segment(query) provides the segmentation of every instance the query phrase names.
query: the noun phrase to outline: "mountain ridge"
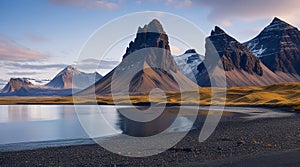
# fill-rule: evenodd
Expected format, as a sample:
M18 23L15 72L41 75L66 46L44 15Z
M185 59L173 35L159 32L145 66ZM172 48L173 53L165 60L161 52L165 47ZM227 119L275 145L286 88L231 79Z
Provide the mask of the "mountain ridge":
M206 39L206 52L204 58L193 49L189 49L182 55L176 56L172 56L168 36L164 30L162 25L156 18L142 27L138 27L135 38L131 41L122 57L122 62L104 77L97 73L85 73L78 70L72 66L68 66L59 72L50 82L43 86L35 85L25 78L12 78L0 92L1 95L5 94L14 95L38 95L38 91L41 91L43 95L51 95L51 90L55 91L62 90L68 91L70 93L59 93L59 95L72 94L71 87L77 90L88 89L81 92L84 94L89 94L94 93L102 95L112 94L111 89L117 92L123 92L138 93L151 92L152 89L159 88L165 91L180 91L180 85L184 85L184 89L187 90L192 87L197 87L196 83L201 86L211 86L210 81L209 71L213 73L218 78L223 66L226 75L227 87L238 86L262 86L274 84L281 82L300 82L300 31L295 27L277 17L275 17L257 36L245 43L241 43L218 26L214 27L210 34ZM212 58L211 54L217 54L220 59L217 63Z
M205 58L203 62L197 66L198 72L197 79L199 86L211 86L210 77L218 77L224 69L227 84L226 87L237 86L262 86L275 83L283 81L276 75L272 72L254 55L248 49L248 48L229 35L223 30L217 26L212 31L210 36L206 38L206 49ZM217 54L220 59L217 63L213 54ZM205 65L209 65L208 69ZM225 84L224 82L219 84Z
M289 76L293 77L295 75L300 75L300 31L295 27L276 17L275 17L271 23L267 26L254 38L245 43L244 43L256 56L260 58L263 63L273 72L283 76L285 74L292 74ZM287 81L299 81L299 77L295 76Z
M103 77L98 73L97 72L91 73L85 73L78 70L73 66L68 66L62 70L48 83L45 86L56 88L65 89L69 89L73 88L78 89L82 89L86 88L94 83Z
M78 70L74 67L72 66L68 66L62 70L48 83L44 85L36 85L31 82L29 78L11 78L8 82L0 92L0 96L63 96L70 95L74 92L77 92L89 86L95 82L91 83L93 81L88 81L86 82L86 79L92 79L93 77L97 77L97 74L99 75L98 77L102 76L98 73L85 73ZM80 80L85 80L84 84L80 84L84 86L86 87L79 87L78 81L82 81ZM77 76L80 75L82 76L78 77L79 80L75 80L78 78L72 78ZM75 84L73 85L73 81L75 81ZM66 80L69 83L65 83ZM98 78L94 78L95 80Z

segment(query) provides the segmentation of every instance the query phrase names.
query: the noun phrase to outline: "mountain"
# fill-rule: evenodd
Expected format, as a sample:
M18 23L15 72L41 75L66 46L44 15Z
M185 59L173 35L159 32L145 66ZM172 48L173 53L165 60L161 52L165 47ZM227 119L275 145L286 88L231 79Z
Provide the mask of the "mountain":
M209 74L209 70L213 76L217 78L220 73L220 70L224 70L220 66L222 62L224 68L227 84L228 87L233 86L250 86L255 85L259 86L272 84L283 81L275 74L271 71L261 62L259 58L254 55L249 51L247 47L242 44L232 37L227 34L220 28L216 26L214 30L212 31L210 36L206 40L206 53L205 60L197 67L198 71L197 79L199 86L210 86ZM215 61L213 54L215 54L220 57L219 61ZM205 66L207 64L208 68Z
M168 37L159 21L155 19L143 27L139 27L134 41L131 41L128 46L120 64L95 84L95 86L83 91L79 94L110 94L115 92L120 93L148 93L155 88L159 88L165 91L179 91L179 85L182 85L181 90L192 89L198 87L198 86L184 75L178 68L170 51L169 41Z
M72 89L57 89L49 88L45 86L41 85L35 85L29 81L31 80L27 78L11 78L10 80L0 92L0 96L60 96L69 95L72 93Z
M27 78L11 78L10 80L0 92L1 93L10 93L20 91L18 90L23 89L23 91L25 91L31 88L37 87L31 83Z
M67 67L58 73L50 82L46 84L46 86L55 88L64 89L71 89L72 87L76 89L83 89L93 84L97 81L103 77L98 73L97 72L93 73L85 73L78 70L74 67L72 66L67 66Z
M300 31L295 27L283 21L276 17L275 17L271 23L266 27L253 39L245 43L245 44L253 54L260 58L263 63L272 71L281 77L286 81L300 81Z
M70 95L75 92L77 92L93 84L103 76L97 73L86 73L82 72L71 66L67 66L67 67L57 74L50 82L45 85L37 85L32 82L38 82L40 81L30 78L11 78L10 80L0 92L0 96L63 96ZM72 87L72 83L73 84L73 90Z
M197 53L195 49L189 49L183 54L178 56L174 56L174 59L181 72L187 76L187 77L195 82L196 82L195 77L195 76L198 72L197 67L204 59L204 56Z

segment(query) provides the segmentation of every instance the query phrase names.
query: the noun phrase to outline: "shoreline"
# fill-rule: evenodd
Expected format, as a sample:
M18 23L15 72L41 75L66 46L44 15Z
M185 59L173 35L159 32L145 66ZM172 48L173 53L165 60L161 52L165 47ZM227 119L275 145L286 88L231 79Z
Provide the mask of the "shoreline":
M300 143L299 139L300 133L299 129L300 125L300 115L296 113L293 117L273 118L264 118L252 120L234 119L220 122L217 128L212 135L207 140L202 143L198 142L199 129L190 131L186 137L174 147L160 154L143 158L136 158L124 157L117 154L111 153L99 146L94 144L43 148L33 150L4 152L0 152L0 165L18 165L25 166L46 165L64 166L75 165L112 165L137 166L150 164L153 165L192 165L217 166L229 162L242 162L239 159L234 161L234 157L254 157L252 161L260 159L255 155L262 155L274 152L278 153L293 149L300 150Z

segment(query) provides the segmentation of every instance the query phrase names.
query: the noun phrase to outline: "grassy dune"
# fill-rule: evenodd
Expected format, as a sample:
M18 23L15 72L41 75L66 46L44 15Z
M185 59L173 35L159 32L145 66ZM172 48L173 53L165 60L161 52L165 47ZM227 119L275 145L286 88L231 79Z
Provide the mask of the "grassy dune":
M273 106L271 105L280 106L291 106L295 109L299 109L300 107L300 83L281 83L279 84L262 87L254 87L250 90L246 88L242 89L234 87L229 89L227 95L227 104L230 105L247 105L251 104L256 105L268 105ZM240 94L236 95L241 89Z
M157 94L151 97L151 101L146 94L132 94L129 99L122 95L116 96L113 101L112 96L99 96L95 97L89 96L76 97L76 101L73 101L73 97L0 97L0 104L74 104L72 103L87 104L95 103L102 104L128 104L132 103L138 105L145 105L149 104L149 100L157 105L169 104L167 105L177 105L181 104L188 105L211 105L209 104L221 105L225 101L227 106L256 106L279 107L290 107L292 111L300 110L300 83L281 83L273 85L260 87L253 86L251 87L233 87L226 89L218 88L214 89L215 97L214 99L211 98L212 88L200 88L199 91L189 91L181 93L167 92L166 97L160 94ZM226 98L218 95L224 92L227 92ZM196 94L200 92L200 100L198 100L199 95Z

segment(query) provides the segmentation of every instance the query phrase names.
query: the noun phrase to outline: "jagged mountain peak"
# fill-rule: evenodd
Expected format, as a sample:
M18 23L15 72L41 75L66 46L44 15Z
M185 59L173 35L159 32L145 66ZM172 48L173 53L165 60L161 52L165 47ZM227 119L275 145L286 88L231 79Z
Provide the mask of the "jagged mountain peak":
M197 66L203 61L204 57L204 56L197 53L195 49L189 49L185 51L184 54L176 56L174 56L174 58L176 62L178 67L183 74L184 74L190 79L195 82L197 82L195 79L195 75L196 75L198 71L197 70Z
M272 24L285 23L287 22L285 22L279 18L278 17L274 17L271 23Z
M135 39L129 43L129 45L126 50L126 52L123 56L123 61L127 56L128 60L124 63L122 63L122 69L129 68L132 66L138 66L144 64L141 62L146 61L149 66L158 66L162 69L166 70L170 70L176 72L178 69L175 62L172 57L170 49L169 40L167 35L164 31L162 26L158 20L154 19L148 24L143 27L145 28L139 28L136 35ZM137 51L140 53L133 53ZM131 55L128 59L129 54Z
M186 50L184 54L192 54L190 53L195 54L197 53L195 49L189 49L187 50Z
M224 35L227 35L225 31L218 26L215 26L213 31L212 29L210 36Z
M28 84L32 84L29 80L28 78L10 78L10 81L8 82L20 82Z
M103 77L98 73L97 72L93 73L85 73L80 71L73 66L69 65L61 71L48 83L45 85L50 87L63 89L72 88L82 89L87 87L99 80L99 79Z
M277 17L275 17L269 25L263 29L262 33L265 33L277 31L282 31L292 29L298 30L297 28L286 22L282 20Z
M299 75L300 73L300 42L300 32L297 28L282 20L276 17L275 17L272 22L261 31L256 37L249 41L244 44L249 48L253 54L254 54L261 59L261 60L271 71L276 72L291 73L292 75L296 74Z
M74 66L70 65L69 65L64 69L68 70L72 70L71 71L77 70L76 69Z
M222 29L216 26L212 32L211 36L207 37L205 46L206 48L205 58L203 62L197 66L198 72L197 81L200 86L206 86L210 85L209 81L209 75L208 71L216 71L225 70L227 81L228 86L236 85L243 86L247 85L247 82L240 82L238 78L233 78L231 76L237 76L240 78L245 75L249 75L249 77L255 78L255 81L251 81L251 83L260 80L259 78L264 74L263 66L261 64L260 60L249 51L248 48L229 35ZM216 61L216 53L220 60ZM223 68L219 65L223 64ZM232 79L227 79L231 77ZM208 65L208 67L205 66Z
M139 27L138 30L137 34L138 33L148 33L146 32L160 33L165 34L165 32L163 28L161 23L156 19L154 19L148 24L144 25L144 27L143 28Z
M52 96L56 95L61 96L69 95L75 92L83 89L88 87L98 81L102 76L96 72L94 73L89 73L81 72L73 66L68 66L61 71L48 83L44 85L35 84L38 80L31 78L11 78L2 90L0 90L0 96ZM73 90L70 88L74 88Z
M109 94L113 92L124 93L135 93L139 92L148 93L155 88L159 88L165 91L178 91L179 87L178 82L184 85L182 89L190 89L198 86L185 76L179 69L172 55L171 54L168 36L164 31L162 26L158 20L154 19L148 24L143 27L144 28L139 27L134 40L130 42L122 59L121 63L95 84L95 88L91 87L82 92L82 94Z
M57 76L61 75L65 75L70 74L68 75L76 74L80 74L81 72L74 67L75 66L70 65L66 67L61 71L61 72L57 74Z
M214 44L213 45L213 50L214 48L217 52L218 51L220 57L224 55L224 51L227 49L231 49L234 44L239 42L235 39L229 35L223 30L220 27L216 26L215 25L214 31L213 29L210 36L206 38L206 45L210 43Z
M291 26L293 25L291 25L285 21L277 17L274 17L270 24L271 25L280 25Z
M145 25L143 28L139 27L135 38L134 41L132 41L130 42L128 48L127 46L126 52L123 56L123 58L127 57L127 56L136 51L141 49L154 47L159 48L165 49L168 52L170 52L169 40L162 26L158 20L155 19L150 22L150 23Z
M9 93L17 91L21 89L22 88L27 89L28 87L35 86L26 78L10 78L10 80L6 85L1 91L1 93Z

